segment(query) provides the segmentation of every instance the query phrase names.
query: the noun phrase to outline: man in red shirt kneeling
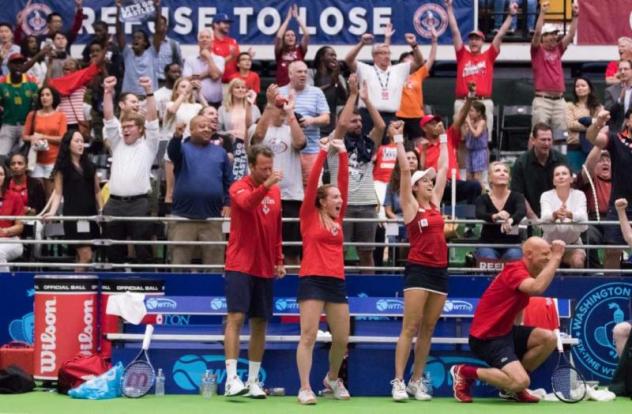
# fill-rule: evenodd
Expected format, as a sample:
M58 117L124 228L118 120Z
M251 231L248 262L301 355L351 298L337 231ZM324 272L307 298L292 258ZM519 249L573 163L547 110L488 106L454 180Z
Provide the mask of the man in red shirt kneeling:
M453 381L454 397L461 402L472 402L470 387L477 378L502 390L501 396L521 402L538 402L540 399L530 394L527 389L530 383L530 373L543 363L556 347L556 336L553 331L526 326L514 325L516 318L528 304L530 296L541 295L551 283L559 266L565 250L565 243L557 239L550 244L540 237L531 237L523 245L523 260L508 263L483 294L476 310L470 331L469 344L474 355L488 363L491 368L483 368L463 364L453 366L450 371Z

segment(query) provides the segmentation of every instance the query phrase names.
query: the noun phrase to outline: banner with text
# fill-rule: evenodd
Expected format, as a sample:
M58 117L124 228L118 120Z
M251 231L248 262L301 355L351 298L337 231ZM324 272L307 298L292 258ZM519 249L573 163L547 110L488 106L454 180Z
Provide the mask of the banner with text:
M632 2L629 0L608 0L596 2L592 0L580 0L579 6L580 10L578 30L578 44L583 45L616 45L618 37L627 36L632 37Z
M161 11L169 20L169 36L185 44L195 44L197 32L204 27L210 27L214 14L227 13L233 20L230 34L243 44L270 45L287 14L289 7L296 2L299 18L305 22L311 38L310 43L339 45L356 43L361 35L367 32L377 35L377 41L381 41L386 24L391 21L395 29L393 44L404 44L404 34L408 32L417 34L419 43L430 43L430 28L434 27L440 36L439 41L443 44L451 44L452 38L449 28L446 9L442 0L375 0L365 1L325 0L313 1L267 0L203 1L193 7L186 0L161 0ZM74 13L74 3L67 0L34 1L25 6L26 0L17 2L10 2L0 9L0 21L15 22L17 14L22 10L22 27L25 33L41 34L46 31L45 16L54 10L63 16L66 31L70 28ZM86 43L93 32L92 25L98 19L111 25L110 30L113 34L116 14L113 0L91 0L84 2L84 22L77 43ZM130 34L141 17L146 17L154 2L148 0L128 0L124 5L125 32ZM475 27L474 0L455 0L455 14L463 37ZM298 23L292 20L289 29L298 30ZM150 18L149 31L153 31L153 23Z

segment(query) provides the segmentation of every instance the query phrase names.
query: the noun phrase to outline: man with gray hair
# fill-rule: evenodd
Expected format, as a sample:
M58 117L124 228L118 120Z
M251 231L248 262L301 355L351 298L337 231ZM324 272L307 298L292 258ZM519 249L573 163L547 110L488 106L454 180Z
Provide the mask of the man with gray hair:
M302 61L295 61L290 64L288 68L290 83L278 89L278 93L283 97L289 97L291 94L295 99L295 113L300 125L303 129L307 144L301 153L301 160L303 179L303 185L305 185L313 164L319 151L320 127L328 125L330 117L330 110L323 91L318 87L307 85L308 71L307 65Z
M373 43L375 37L369 33L365 33L360 40L349 52L344 59L352 72L357 72L360 88L368 88L369 98L387 125L391 119L395 119L400 103L403 88L409 75L415 72L423 63L423 58L420 50L417 45L416 36L410 32L405 34L406 43L412 48L414 63L404 62L391 66L390 38L393 32L388 25L385 43L377 43L373 45L372 50L373 66L357 61L357 57L363 47ZM373 127L369 113L364 102L360 101L359 106L363 124L363 133L367 134Z
M213 38L212 32L208 29L202 29L198 34L198 45L200 51L198 57L190 57L186 59L183 70L182 76L191 80L201 80L201 94L209 104L217 108L221 105L222 97L222 77L225 67L225 62L223 58L211 52L211 46Z

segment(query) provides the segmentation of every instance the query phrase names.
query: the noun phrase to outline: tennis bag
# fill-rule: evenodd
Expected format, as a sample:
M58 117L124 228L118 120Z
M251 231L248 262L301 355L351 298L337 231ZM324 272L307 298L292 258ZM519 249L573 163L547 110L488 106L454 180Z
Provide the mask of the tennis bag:
M104 358L99 355L95 355L85 356L80 354L63 363L59 370L57 388L58 392L62 394L67 394L70 389L75 388L87 381L100 375L106 372L110 369L110 364L106 362Z
M32 375L27 373L19 367L15 365L11 365L5 369L0 369L0 394L17 394L29 392L34 389L35 385Z
M613 392L618 396L628 396L632 397L632 335L630 335L627 340L613 377L609 390Z

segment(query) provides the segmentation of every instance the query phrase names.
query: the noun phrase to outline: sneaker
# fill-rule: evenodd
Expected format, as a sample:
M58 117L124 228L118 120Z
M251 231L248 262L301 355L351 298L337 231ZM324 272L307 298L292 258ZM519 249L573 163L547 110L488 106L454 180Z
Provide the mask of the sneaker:
M538 403L541 399L529 392L530 391L526 389L517 393L505 391L504 390L499 392L499 397L503 399L508 400L526 403Z
M432 399L432 397L427 391L426 385L423 381L423 378L421 378L416 381L410 380L406 388L406 391L409 396L414 396L415 399L421 401L428 401Z
M303 405L314 405L318 402L317 401L316 397L312 390L305 390L301 389L297 397L298 402Z
M245 385L247 389L247 394L246 392L245 396L248 397L255 399L263 399L267 398L267 396L263 389L261 387L261 383L258 381L248 381Z
M326 374L326 376L323 381L325 388L331 390L335 399L342 400L350 400L350 395L343 382L339 377L335 380L330 380Z
M225 389L225 396L228 397L239 396L244 394L248 392L248 388L246 387L238 376L234 376L234 377L226 380Z
M465 378L459 373L463 365L455 365L451 367L450 372L452 378L453 384L453 389L454 397L457 401L465 403L470 403L473 401L472 399L470 390L471 382Z
M392 397L394 401L404 401L408 399L408 395L406 391L406 386L403 380L396 378L391 381L392 387Z

